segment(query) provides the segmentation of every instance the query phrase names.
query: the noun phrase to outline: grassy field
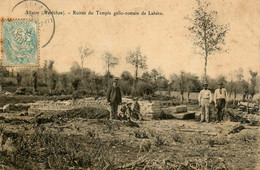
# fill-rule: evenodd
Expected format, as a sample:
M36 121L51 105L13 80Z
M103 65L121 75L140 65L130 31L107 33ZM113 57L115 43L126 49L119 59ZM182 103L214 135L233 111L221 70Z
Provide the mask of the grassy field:
M43 115L34 117L26 116L20 116L19 113L6 114L2 113L0 116L1 147L0 156L0 164L3 169L113 169L221 169L258 169L260 164L259 156L260 152L259 145L259 127L243 124L244 129L237 133L229 133L240 123L227 121L222 123L201 123L196 120L157 120L130 122L117 120L113 121L107 120L109 113L99 109L98 113L105 113L98 119L90 119L96 117L86 116L95 113L92 108L80 112L66 113L50 117L46 116L46 121L39 121Z

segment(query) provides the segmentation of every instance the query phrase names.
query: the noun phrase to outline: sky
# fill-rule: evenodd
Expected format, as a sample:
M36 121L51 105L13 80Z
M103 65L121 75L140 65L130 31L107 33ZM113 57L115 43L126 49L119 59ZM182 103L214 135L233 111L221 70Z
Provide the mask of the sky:
M45 0L43 1L52 11L64 11L67 15L54 15L55 21L55 33L53 38L47 46L40 49L40 60L42 65L44 60L54 60L57 71L62 72L69 71L72 65L75 61L80 63L80 56L78 48L82 45L88 44L89 48L93 49L94 53L86 58L84 65L97 73L104 74L106 70L105 64L103 58L105 51L109 51L115 56L119 58L119 65L111 70L112 74L119 76L122 72L126 70L134 74L134 67L126 63L125 59L129 51L135 50L137 46L140 46L142 53L147 56L148 71L154 68L161 70L164 75L168 76L173 73L177 74L181 71L191 72L200 76L203 74L204 61L202 57L193 53L192 41L187 38L189 22L183 18L192 14L193 8L196 8L196 0L123 0L119 1L115 0L76 0L68 0L64 1L60 0ZM259 46L260 34L260 0L207 0L212 3L209 9L218 11L218 18L217 22L221 24L230 24L230 28L226 38L226 44L225 48L230 52L226 53L218 53L213 56L210 56L208 64L208 76L215 77L221 75L229 76L229 73L242 66L246 74L250 69L260 72L260 50ZM27 15L23 15L26 8L20 4L13 12L12 7L20 1L1 0L0 13L0 17L28 17ZM96 15L96 10L105 12L124 11L158 11L163 13L163 15L155 16L106 16ZM43 45L50 36L52 32L52 28L51 24L47 24L40 32L40 44ZM85 15L81 16L68 14L74 11L94 11L94 16ZM31 7L30 10L34 11L40 9ZM39 16L41 21L44 16Z

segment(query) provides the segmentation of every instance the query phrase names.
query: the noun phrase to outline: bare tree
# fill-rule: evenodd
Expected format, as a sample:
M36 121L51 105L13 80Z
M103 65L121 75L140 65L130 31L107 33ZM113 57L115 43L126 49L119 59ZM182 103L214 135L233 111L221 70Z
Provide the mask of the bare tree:
M79 49L80 56L81 62L82 76L83 79L84 69L84 62L86 58L87 57L93 53L94 51L90 49L89 49L87 45L83 46L80 46Z
M225 45L225 37L228 31L228 24L226 25L218 25L216 21L218 17L217 12L218 11L214 11L208 12L208 7L210 3L203 4L198 0L197 0L198 6L198 8L194 10L193 16L185 18L187 19L191 22L191 26L187 27L190 32L189 36L193 42L193 44L195 48L195 53L203 56L204 60L205 60L204 67L204 81L207 82L207 69L208 57L212 55L216 52L227 51L223 49L223 45Z
M107 69L107 88L109 85L110 69L110 68L114 68L117 64L118 66L118 58L113 56L110 52L105 52L104 56Z
M136 95L136 87L138 80L138 73L139 69L145 69L147 68L147 64L146 63L147 58L144 54L144 57L141 52L140 47L137 47L135 51L130 51L128 56L126 57L126 61L132 65L135 66L135 78L133 91L133 95Z

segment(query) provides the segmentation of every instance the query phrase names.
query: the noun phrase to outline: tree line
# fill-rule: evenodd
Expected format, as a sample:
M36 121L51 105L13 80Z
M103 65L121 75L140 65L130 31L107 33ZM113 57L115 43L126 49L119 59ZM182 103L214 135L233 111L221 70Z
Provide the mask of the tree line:
M111 68L116 66L118 63L118 58L105 51L104 60L107 66L107 72L103 75L102 75L84 67L75 61L68 72L62 73L57 72L55 68L55 62L51 60L49 61L45 61L42 67L38 68L23 68L16 70L9 70L4 67L0 67L1 85L4 90L22 88L27 88L28 93L33 93L39 95L69 95L73 94L86 95L92 95L104 96L109 85L114 76L111 72ZM184 98L184 94L186 91L189 101L189 94L192 92L198 92L202 89L202 85L204 82L204 76L200 77L191 73L183 71L177 74L172 73L167 80L166 76L158 69L153 69L149 71L143 70L141 76L139 69L144 69L143 65L146 65L145 59L141 59L142 63L142 66L136 64L139 59L132 59L131 62L135 68L135 72L123 71L120 76L119 83L120 86L124 95L129 96L154 96L156 91L169 91L167 92L175 91L179 92L182 101ZM250 70L250 80L246 81L244 77L244 71L241 67L229 74L229 76L220 76L216 78L207 77L209 88L213 92L217 87L217 83L220 81L224 82L230 96L232 95L235 101L237 94L242 94L246 97L249 94L253 96L257 93L257 72ZM140 48L138 47L135 52L139 53ZM136 57L136 55L131 54L130 57ZM114 56L114 60L110 58Z

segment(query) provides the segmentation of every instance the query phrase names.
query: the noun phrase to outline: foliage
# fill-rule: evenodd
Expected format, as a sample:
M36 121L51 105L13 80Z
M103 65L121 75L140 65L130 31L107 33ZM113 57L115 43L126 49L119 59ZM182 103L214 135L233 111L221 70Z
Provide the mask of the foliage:
M187 28L190 32L189 36L193 42L194 47L196 48L195 53L196 53L204 57L205 62L204 71L204 81L207 81L206 77L207 75L206 71L208 59L208 56L212 55L216 52L224 51L223 49L223 45L225 45L225 37L228 31L228 25L221 25L217 24L217 17L218 19L217 11L213 11L209 12L208 9L210 3L202 4L200 0L197 0L198 5L198 9L194 9L194 13L191 17L187 17L191 24L192 25Z
M142 76L142 80L146 82L148 84L149 84L150 93L148 94L150 94L157 90L163 90L168 89L168 86L169 82L161 72L162 71L155 70L157 69L152 69L150 73L148 72L144 72Z
M72 86L74 91L77 91L80 83L82 81L79 79L74 79L72 82Z
M182 98L181 99L182 102L184 98L183 96L185 91L188 92L188 96L189 98L189 93L193 91L198 91L200 88L200 84L199 80L197 76L190 73L187 73L183 71L181 71L179 75L175 74L172 74L170 77L170 84L173 90L176 90L180 92Z
M55 61L45 61L43 67L37 68L21 68L14 70L5 70L2 83L3 89L14 93L19 82L16 80L20 80L22 88L26 87L26 93L28 94L33 93L34 86L36 87L38 95L56 95L65 94L67 95L72 94L76 97L78 93L82 97L88 95L104 96L106 90L108 77L112 79L114 75L106 73L104 75L98 74L88 68L83 68L83 78L81 72L82 70L80 65L75 61L71 67L69 72L58 73L55 68ZM133 95L141 96L148 99L152 99L154 97L158 97L156 91L165 91L161 97L169 96L172 100L171 91L177 91L182 95L187 92L189 100L189 94L192 92L197 92L202 89L203 77L200 80L197 75L183 71L178 74L171 74L168 80L159 69L153 69L150 71L145 71L140 77L137 82L135 78L129 71L123 71L120 76L119 85L124 95L128 96ZM207 77L209 88L212 92L219 86L216 84L220 81L224 82L225 86L229 94L234 96L234 102L236 99L236 95L240 92L244 93L244 101L250 93L252 95L257 92L257 72L251 71L251 78L249 81L245 81L242 67L232 72L231 77L220 76L216 78ZM17 79L17 75L22 78ZM136 83L134 89L133 84Z
M135 51L130 51L127 57L126 58L127 63L129 63L135 67L135 79L133 89L133 95L137 95L135 94L136 92L136 87L138 80L138 73L139 69L145 69L147 68L147 64L146 63L147 57L142 55L140 48L141 47L137 47Z
M133 86L132 86L134 81L135 81L133 76L128 71L124 71L121 75L121 81L120 79L119 84L124 95L131 95L131 94L133 91ZM135 95L141 96L148 95L152 94L154 92L154 88L152 84L151 84L149 80L140 79L136 84Z
M156 136L155 142L155 146L158 147L159 147L165 144L165 139L164 139L160 136Z
M18 71L17 76L17 86L20 87L21 87L22 77L22 76Z
M249 72L251 77L250 81L251 81L250 87L249 91L250 90L249 92L252 97L255 95L256 91L256 77L258 73L259 72L255 72L251 70Z
M130 72L126 71L125 71L121 74L120 78L121 76L121 80L119 82L119 86L120 86L122 91L124 95L131 95L132 86L134 81L134 77L132 76Z
M60 80L63 87L63 89L67 89L69 85L68 82L69 84L69 80L67 74L62 74Z
M107 87L109 86L110 72L110 68L114 68L117 64L118 66L118 58L113 56L110 52L105 52L104 57L107 69Z
M35 93L37 91L38 83L38 76L36 71L34 71L33 74L33 89Z
M154 91L154 90L153 86L149 83L142 80L140 80L137 82L136 91L136 95L140 96L149 95L153 93Z
M146 63L147 57L142 55L140 48L141 47L137 47L135 51L130 51L128 57L127 55L126 61L132 65L134 65L136 70L138 71L139 67L141 69L146 69L147 67ZM138 72L136 72L135 78L136 77L138 76Z
M83 45L79 47L79 51L81 62L82 76L83 78L84 68L84 64L85 58L92 54L94 51L89 48L88 45L83 46Z

